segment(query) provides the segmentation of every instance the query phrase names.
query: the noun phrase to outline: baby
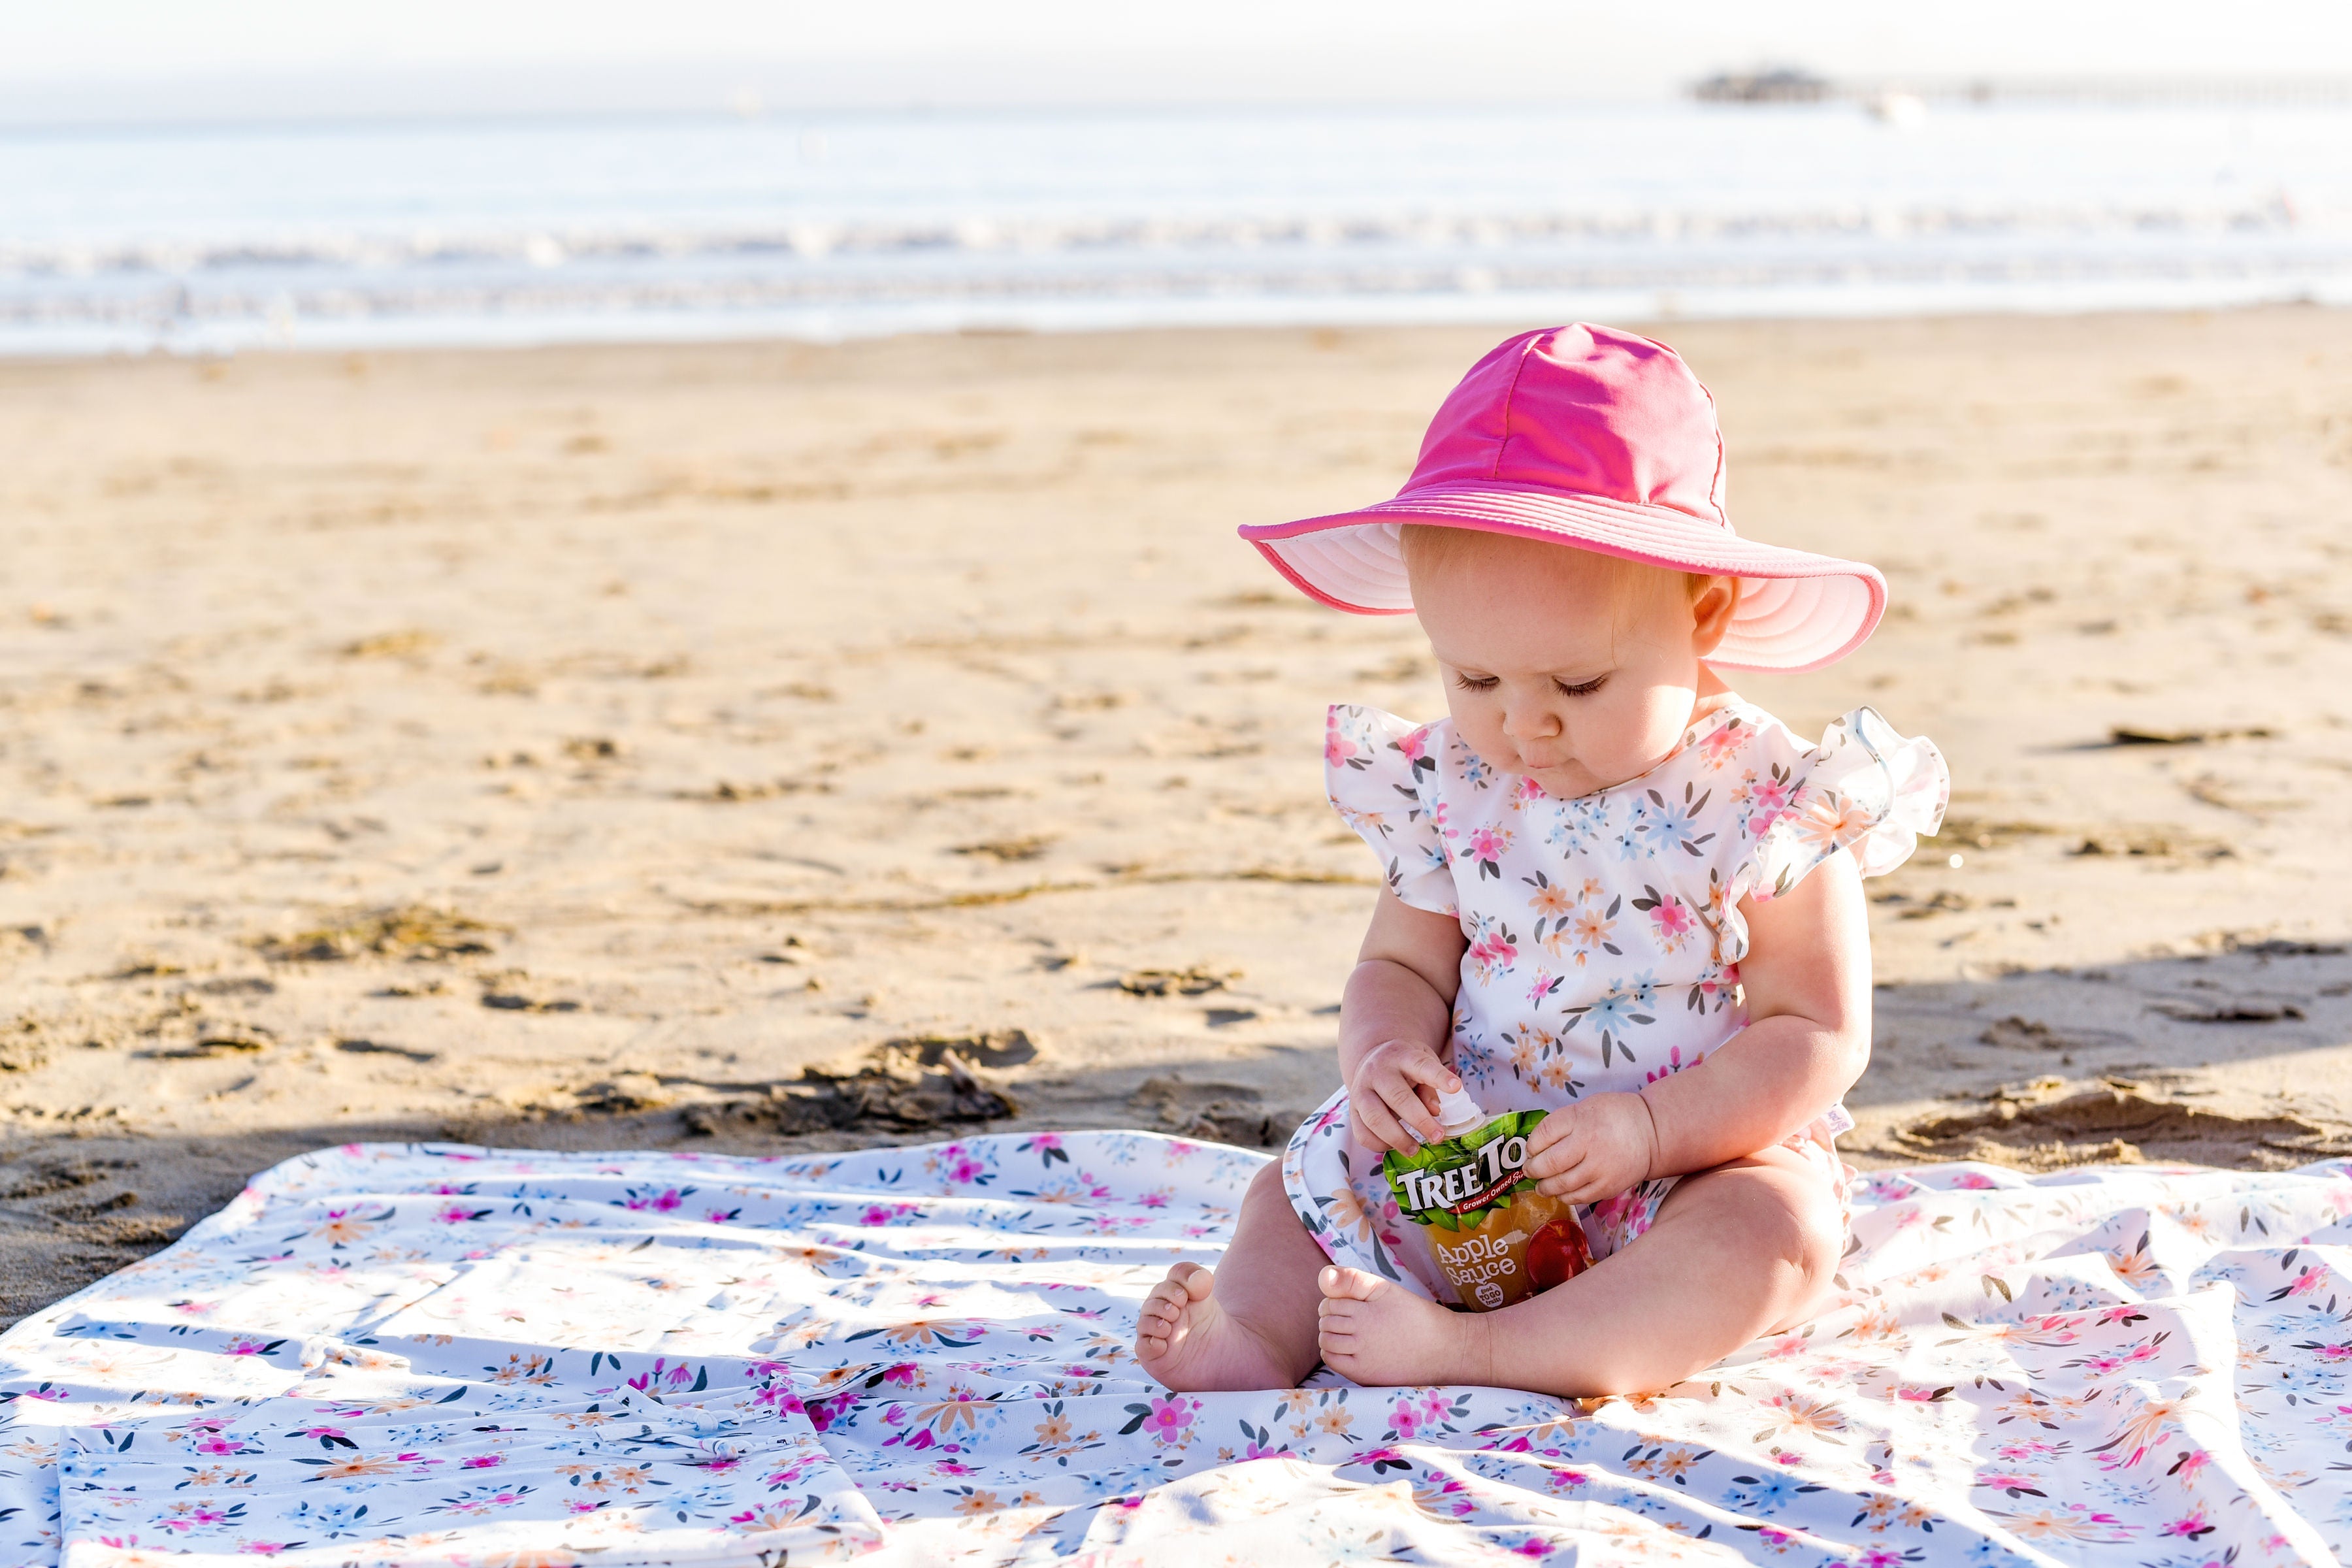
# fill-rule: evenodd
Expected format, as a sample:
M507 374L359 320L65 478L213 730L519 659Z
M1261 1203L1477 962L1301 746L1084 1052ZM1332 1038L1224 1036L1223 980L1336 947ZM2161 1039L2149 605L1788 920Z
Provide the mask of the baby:
M1233 1245L1218 1270L1179 1263L1142 1304L1135 1351L1147 1371L1179 1391L1293 1386L1321 1363L1360 1384L1500 1384L1570 1397L1664 1388L1822 1307L1844 1246L1846 1180L1832 1138L1852 1125L1840 1102L1869 1058L1871 979L1862 878L1894 868L1940 823L1948 781L1939 754L1858 708L1809 745L1724 684L1719 669L1811 670L1857 647L1884 612L1885 583L1873 567L1741 540L1724 519L1722 448L1710 397L1671 349L1630 333L1580 324L1514 337L1475 365L1439 411L1405 490L1361 511L1243 531L1293 583L1339 609L1418 615L1444 681L1451 718L1423 726L1356 706L1330 710L1325 760L1333 805L1378 855L1386 880L1344 994L1338 1046L1344 1089L1307 1121L1246 1192ZM1579 1210L1596 1265L1543 1293L1491 1313L1459 1311L1421 1227L1400 1215L1380 1159L1439 1137L1438 1093L1465 1088L1487 1112L1545 1108L1525 1169Z

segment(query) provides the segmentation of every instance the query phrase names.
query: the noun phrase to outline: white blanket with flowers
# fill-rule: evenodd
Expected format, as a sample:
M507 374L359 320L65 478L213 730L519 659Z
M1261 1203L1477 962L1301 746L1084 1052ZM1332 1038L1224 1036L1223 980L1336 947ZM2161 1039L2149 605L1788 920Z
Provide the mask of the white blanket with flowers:
M167 1563L776 1564L866 1553L910 1563L1575 1561L2156 1564L2337 1563L2352 1547L2352 1176L2342 1163L2266 1176L2139 1166L2038 1178L1957 1164L1871 1177L1857 1196L1847 1306L1659 1396L1577 1405L1497 1389L1363 1389L1325 1379L1301 1390L1174 1397L1140 1374L1128 1354L1133 1304L1174 1258L1214 1262L1257 1153L1116 1132L1028 1136L793 1160L508 1152L443 1145L351 1146L289 1161L171 1248L25 1321L0 1341L0 1561L98 1568Z

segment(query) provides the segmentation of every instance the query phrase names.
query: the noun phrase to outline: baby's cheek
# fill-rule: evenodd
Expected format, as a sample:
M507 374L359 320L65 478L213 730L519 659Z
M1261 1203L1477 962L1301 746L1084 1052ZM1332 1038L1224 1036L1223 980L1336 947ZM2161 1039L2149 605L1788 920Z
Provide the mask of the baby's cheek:
M1500 722L1492 703L1482 700L1474 693L1457 691L1449 694L1449 712L1457 733L1477 755L1488 758L1510 754L1500 729Z

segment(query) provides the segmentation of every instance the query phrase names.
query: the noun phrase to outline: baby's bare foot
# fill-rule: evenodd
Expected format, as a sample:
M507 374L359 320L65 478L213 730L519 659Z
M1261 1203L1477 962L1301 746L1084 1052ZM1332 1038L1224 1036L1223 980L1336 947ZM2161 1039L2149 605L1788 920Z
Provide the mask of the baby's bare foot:
M1195 1263L1180 1262L1150 1291L1139 1312L1135 1353L1143 1369L1170 1388L1180 1392L1268 1389L1291 1387L1297 1380L1247 1323L1225 1311L1213 1299L1214 1277L1211 1270Z
M1318 1279L1324 1298L1318 1306L1318 1346L1328 1366L1360 1385L1412 1386L1491 1382L1491 1375L1478 1353L1483 1325L1397 1285L1358 1269L1331 1266L1321 1270Z

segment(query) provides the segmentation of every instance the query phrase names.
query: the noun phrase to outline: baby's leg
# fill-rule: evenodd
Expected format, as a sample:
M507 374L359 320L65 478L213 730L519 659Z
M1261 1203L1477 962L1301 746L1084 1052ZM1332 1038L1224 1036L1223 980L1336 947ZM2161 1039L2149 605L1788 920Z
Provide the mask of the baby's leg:
M1179 1392L1293 1388L1317 1365L1318 1272L1328 1260L1290 1206L1277 1161L1263 1168L1245 1192L1234 1241L1215 1272L1189 1262L1176 1264L1144 1301L1139 1317L1136 1355L1145 1371Z
M1804 1321L1830 1291L1844 1237L1836 1197L1822 1176L1792 1152L1775 1148L1680 1181L1646 1233L1590 1270L1533 1299L1486 1315L1455 1313L1356 1269L1324 1269L1319 1342L1324 1361L1356 1383L1380 1385L1468 1384L1521 1388L1566 1397L1661 1390L1703 1369L1757 1336Z

